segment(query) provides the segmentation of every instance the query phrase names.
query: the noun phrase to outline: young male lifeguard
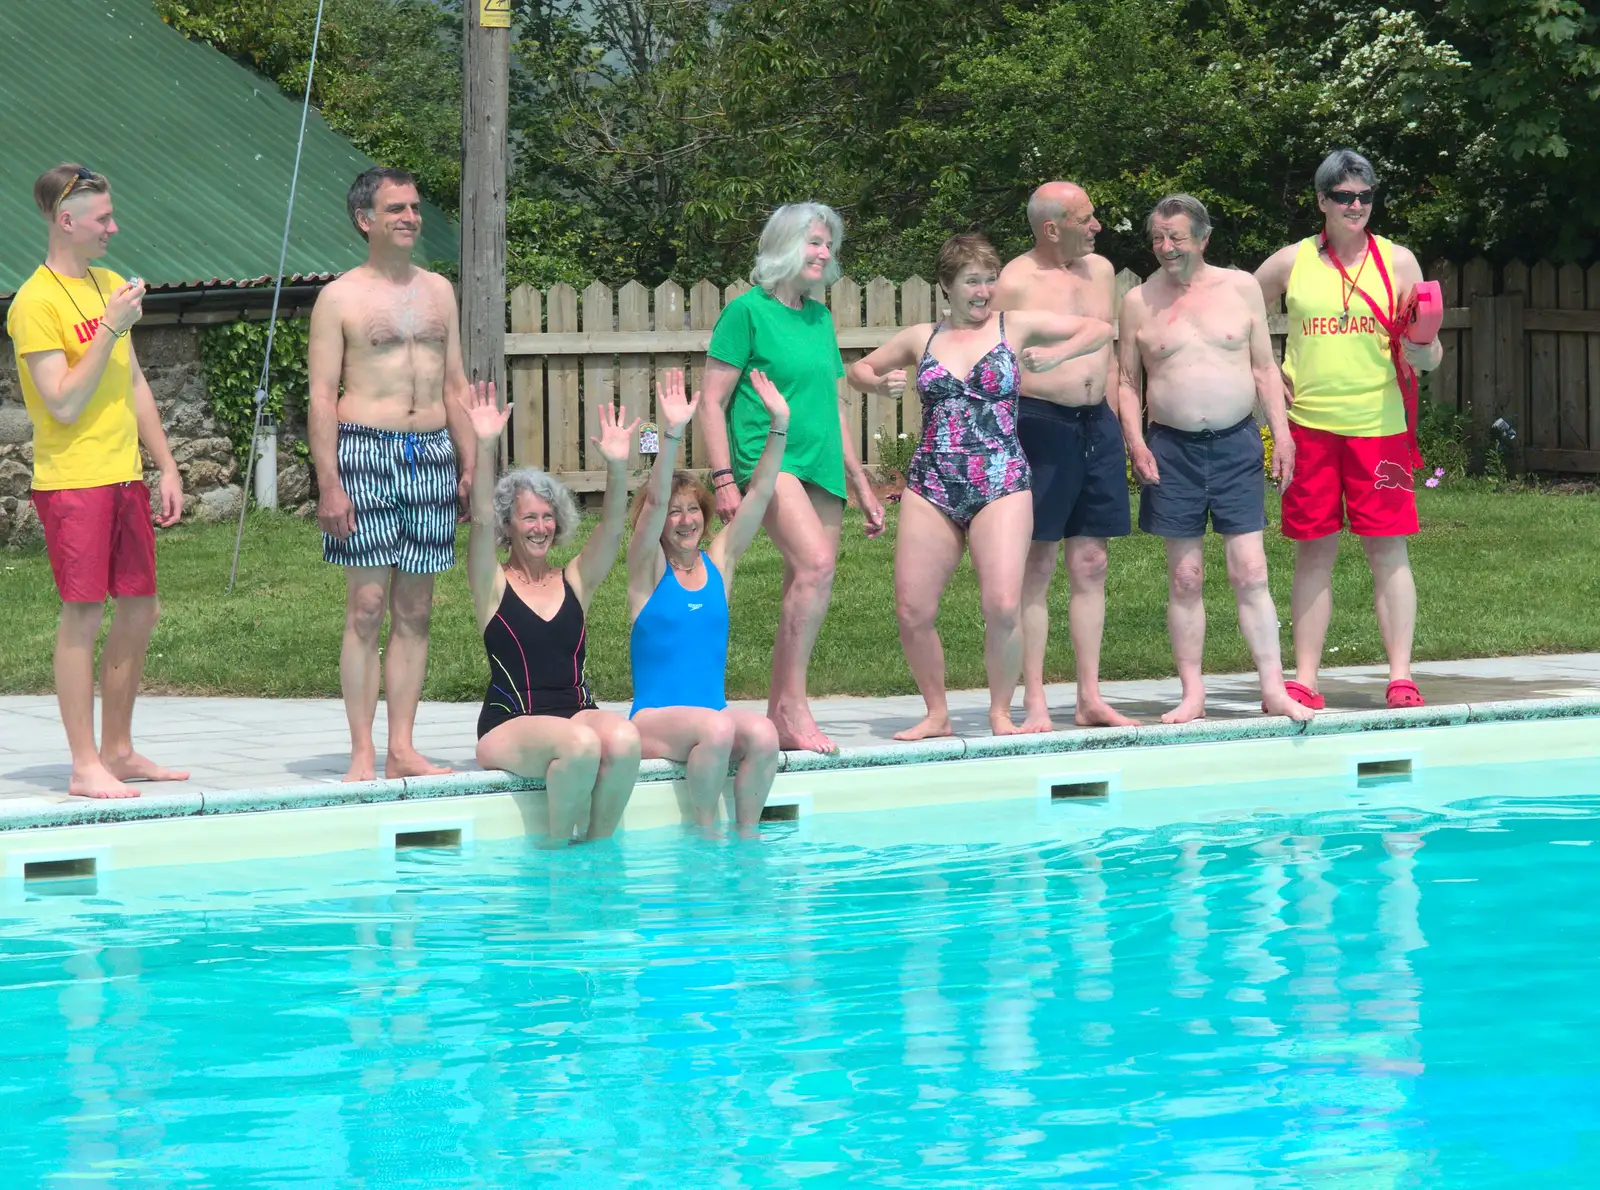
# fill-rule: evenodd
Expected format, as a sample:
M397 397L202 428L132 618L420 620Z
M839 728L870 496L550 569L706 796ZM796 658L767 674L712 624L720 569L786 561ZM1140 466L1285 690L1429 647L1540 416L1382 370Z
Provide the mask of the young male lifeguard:
M117 233L107 179L74 163L44 172L34 185L34 201L49 226L47 259L21 287L10 304L6 329L13 342L25 403L33 428L32 501L40 519L62 607L54 658L57 698L72 758L69 794L95 798L138 797L128 780L186 780L189 774L165 769L135 752L131 739L132 712L149 642L158 614L151 494L144 481L140 442L160 470L158 524L171 525L181 517L183 498L180 475L166 442L153 394L141 371L129 331L141 317L145 285L89 263L105 255L111 237ZM115 610L101 656L102 733L97 749L94 723L94 648L109 594Z
M381 672L388 702L388 735L385 773L389 778L446 772L417 753L412 734L426 668L434 575L453 566L458 504L467 499L477 443L463 412L466 390L454 293L448 279L413 264L410 254L421 233L421 201L412 177L401 170L373 168L358 176L347 196L349 217L370 248L367 261L326 286L315 305L310 325L308 435L320 492L318 512L326 560L344 566L347 578L347 606L340 662L341 685L353 742L347 781L376 777L376 756L372 733L380 682L379 643L386 612L391 623Z

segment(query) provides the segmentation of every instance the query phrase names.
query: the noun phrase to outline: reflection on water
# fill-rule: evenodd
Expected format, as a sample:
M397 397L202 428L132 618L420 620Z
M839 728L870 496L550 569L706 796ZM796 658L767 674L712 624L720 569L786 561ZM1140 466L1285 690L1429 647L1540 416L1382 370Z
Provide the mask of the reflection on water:
M75 911L14 915L1 934L0 1155L9 1185L473 1187L641 1185L665 1187L1123 1185L1206 1187L1507 1187L1578 1170L1600 1109L1588 1036L1600 884L1588 807L1560 814L1499 812L1494 833L1463 819L1314 819L1109 835L1090 843L854 849L779 836L753 846L658 838L556 854L509 845L403 859L389 885L161 911L84 902ZM1539 1101L1541 1113L1484 1124L1486 1088L1506 1084ZM1510 947L1520 1011L1485 1019L1484 1002L1498 998ZM1511 1132L1522 1126L1543 1147L1534 1158Z

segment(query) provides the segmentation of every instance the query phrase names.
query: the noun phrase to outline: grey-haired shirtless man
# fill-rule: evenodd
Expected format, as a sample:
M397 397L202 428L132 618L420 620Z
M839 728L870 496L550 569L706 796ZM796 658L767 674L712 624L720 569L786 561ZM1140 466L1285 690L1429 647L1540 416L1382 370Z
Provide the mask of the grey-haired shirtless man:
M387 694L388 730L385 776L395 778L449 771L427 762L415 749L412 735L424 680L435 575L452 567L458 510L466 506L477 446L461 403L466 398L458 319L452 284L445 277L414 265L410 255L422 232L421 201L412 176L398 169L371 168L355 179L346 202L353 225L368 243L368 259L324 288L311 315L309 439L319 487L318 519L324 532L324 559L345 567L348 593L339 671L353 749L346 781L369 780L377 775L372 731L380 688L380 635L386 614L391 622L381 668L382 685Z

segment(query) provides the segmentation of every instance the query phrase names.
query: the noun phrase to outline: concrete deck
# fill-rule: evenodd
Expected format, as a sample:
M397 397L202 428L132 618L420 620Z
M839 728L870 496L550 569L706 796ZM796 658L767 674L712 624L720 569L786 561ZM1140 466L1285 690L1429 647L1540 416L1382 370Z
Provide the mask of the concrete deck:
M139 749L164 764L191 769L191 780L183 785L150 787L165 792L204 792L337 783L345 770L349 737L339 701L163 697L142 698L136 707L135 736ZM1600 653L1422 663L1415 667L1417 681L1432 705L1600 695ZM64 790L69 772L66 746L54 699L48 696L0 696L0 797L12 811L69 801ZM829 698L813 703L820 724L843 748L882 744L921 717L921 699L909 696L888 698ZM438 762L463 771L473 770L477 704L425 703L419 714L416 739L420 749ZM1321 686L1333 713L1382 709L1386 674L1380 666L1325 670ZM1153 722L1177 700L1176 679L1107 683L1104 692L1116 707L1137 718ZM1213 719L1260 717L1254 675L1211 677L1209 713ZM987 736L987 695L981 690L951 694L952 719L959 735ZM1071 727L1074 686L1062 683L1049 689L1058 728ZM380 751L384 741L384 717L380 706L377 730Z

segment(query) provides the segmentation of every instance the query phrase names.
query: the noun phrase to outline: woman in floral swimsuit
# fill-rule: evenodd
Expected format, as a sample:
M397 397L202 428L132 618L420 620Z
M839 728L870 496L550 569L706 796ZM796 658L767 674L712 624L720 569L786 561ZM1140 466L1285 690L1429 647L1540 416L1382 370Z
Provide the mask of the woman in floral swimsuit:
M902 646L927 707L926 718L894 738L908 740L953 734L946 701L943 648L934 623L942 593L966 549L970 549L978 578L986 630L985 658L991 696L990 725L995 734L1014 733L1010 705L1021 671L1020 603L1024 564L1032 532L1030 471L1016 434L1019 366L1037 372L1098 349L1111 340L1111 325L1096 319L1034 311L992 312L991 303L1001 261L983 235L955 235L941 248L937 276L950 301L947 321L909 326L849 369L849 383L857 390L901 398L908 387L907 367L916 366L915 386L922 403L923 437L910 465L898 520L895 572L897 611Z

